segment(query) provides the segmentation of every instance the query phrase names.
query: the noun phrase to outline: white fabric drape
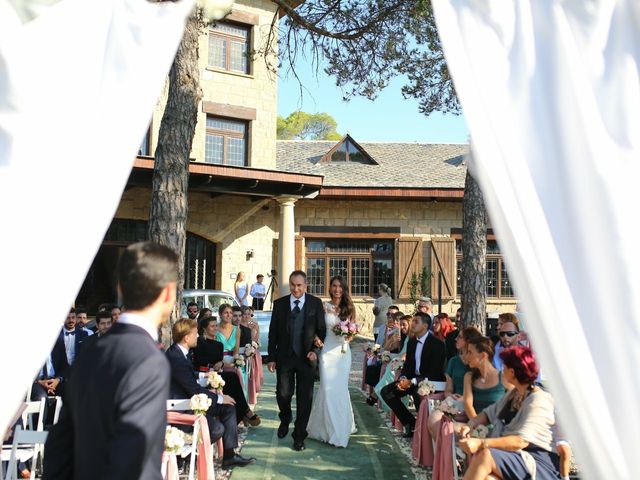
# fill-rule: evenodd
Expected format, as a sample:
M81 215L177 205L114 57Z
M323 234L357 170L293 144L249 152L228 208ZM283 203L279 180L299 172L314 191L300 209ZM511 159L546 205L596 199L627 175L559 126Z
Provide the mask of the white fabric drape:
M3 309L0 325L0 364L2 383L0 402L0 428L4 429L50 349L115 212L137 151L182 35L185 20L193 5L193 0L157 4L139 0L64 0L47 7L45 1L34 20L29 21L29 15L18 15L9 0L0 0L0 287Z
M640 464L635 457L640 449L640 410L636 407L640 396L640 250L636 245L640 150L640 3L634 1L592 0L433 0L433 5L444 51L470 129L473 153L472 169L484 193L491 220L506 258L544 374L549 378L563 428L573 445L584 479L640 479Z

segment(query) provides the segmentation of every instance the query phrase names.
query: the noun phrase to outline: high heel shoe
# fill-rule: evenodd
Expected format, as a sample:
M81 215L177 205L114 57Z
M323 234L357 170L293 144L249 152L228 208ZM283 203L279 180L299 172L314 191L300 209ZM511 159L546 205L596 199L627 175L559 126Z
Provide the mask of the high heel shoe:
M259 426L261 422L261 418L256 414L251 415L253 416L248 416L248 415L244 417L243 421L245 425L249 425L253 427Z
M371 406L373 406L377 404L378 401L379 400L370 396L366 399L366 403Z

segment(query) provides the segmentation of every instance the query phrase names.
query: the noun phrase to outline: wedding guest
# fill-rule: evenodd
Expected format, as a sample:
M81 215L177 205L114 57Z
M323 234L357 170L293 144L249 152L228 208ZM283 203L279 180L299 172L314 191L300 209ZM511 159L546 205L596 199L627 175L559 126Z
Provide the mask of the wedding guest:
M96 478L109 479L159 479L166 426L166 402L169 392L169 365L155 344L159 327L166 322L175 304L178 256L168 248L149 242L132 244L121 253L117 269L117 281L118 289L129 310L112 329L91 348L81 351L70 379L59 421L50 431L46 442L43 479L69 478L82 479Z
M232 323L233 315L232 307L228 304L221 304L218 310L218 328L214 338L223 344L224 352L223 352L226 357L237 355L239 351L240 343L240 329Z
M463 400L465 374L470 370L466 362L467 344L473 339L482 337L481 331L474 327L465 327L460 332L455 341L458 352L456 356L448 360L447 366L445 372L446 384L444 394L445 398L452 397L459 402ZM440 422L444 414L440 410L436 410L430 413L428 420L428 428L433 438L436 438Z
M498 322L498 330L499 342L494 345L495 352L493 358L493 364L498 370L502 370L502 363L500 355L501 351L517 344L519 332L519 326L518 319L512 313L506 313L504 314L500 314Z
M240 306L248 305L248 299L247 301L248 293L248 286L245 280L245 276L244 272L238 272L236 278L234 285L234 291L236 300Z
M402 347L403 338L402 337L400 327L400 319L405 315L399 311L394 313L387 324L383 335L384 341L382 346L383 350L394 354L399 352Z
M237 423L234 399L225 394L219 394L200 385L188 356L189 350L197 345L197 325L195 319L180 319L172 326L172 336L174 343L167 349L166 356L171 367L171 378L170 393L172 398L189 398L197 394L205 394L211 399L212 403L206 414L210 432L210 438L213 444L222 437L224 450L222 465L224 469L233 466L245 466L255 461L255 459L242 457L235 452L238 445Z
M111 315L113 324L117 323L122 313L123 308L124 307L116 305L112 305L110 311Z
M534 476L539 480L558 479L559 473L552 461L551 454L553 447L553 426L556 422L554 412L554 402L552 396L535 385L538 369L534 354L529 347L515 346L503 350L500 355L503 365L503 375L506 381L515 386L498 401L487 408L459 430L462 437L458 445L467 453L473 455L464 478L466 480L483 480L492 476L505 480L517 480ZM470 434L476 426L493 424L488 438L471 438Z
M491 340L487 337L482 336L473 338L467 342L466 362L471 370L464 375L464 385L463 400L466 417L472 419L476 417L478 413L497 401L503 396L506 390L502 380L502 373L495 368L491 362L494 352Z
M398 307L392 306L388 308L387 317L387 323L378 338L383 343L382 347L382 351L386 351L392 353L397 353L400 348L401 339L400 328L400 319L403 313L395 310ZM379 356L371 356L367 361L367 366L365 370L365 384L375 388L379 381L383 363ZM372 395L368 401L371 406L376 403Z
M266 293L266 288L263 283L264 275L258 274L256 278L256 282L251 285L250 291L250 295L252 298L252 307L255 311L259 311L263 310Z
M189 302L187 305L187 312L188 318L192 319L196 319L199 313L199 308L196 302Z
M90 337L84 341L83 345L83 349L93 348L93 346L101 337L105 335L112 325L111 315L110 312L105 311L101 311L96 314L96 334Z
M434 316L432 311L433 307L433 304L430 298L426 297L420 297L417 303L416 310L416 311L425 313L429 315L432 320L433 320Z
M240 332L240 348L244 349L245 346L252 341L252 333L250 327L246 326L242 323L243 313L243 308L236 305L232 306L232 321L233 325L238 327Z
M72 373L72 367L86 340L90 336L85 332L76 328L76 324L75 309L71 309L66 318L62 329L54 345L51 355L56 376L50 383L55 383L56 379L60 382L51 389L58 395L64 397L66 396L67 390L65 383L70 380Z
M447 349L447 360L455 356L457 352L455 345L455 341L451 344L447 344L447 339L451 333L455 330L455 328L449 319L448 314L444 313L440 313L434 317L431 329L435 336L439 339L444 342Z
M203 369L208 372L211 369L218 371L225 381L223 389L223 393L228 395L235 400L236 418L238 422L243 421L253 426L260 425L260 418L251 411L246 399L238 376L234 366L228 365L226 371L223 367L223 345L215 339L217 328L217 321L213 316L203 319L202 324L204 331L202 336L198 336L196 346L192 349L194 370L198 371Z
M251 330L251 342L246 343L256 342L259 347L260 341L260 329L258 323L253 320L254 315L254 311L252 307L247 306L243 306L241 310L241 314L240 325ZM241 338L241 346L242 344L242 336Z
M391 297L391 289L387 284L382 283L378 285L378 297L374 300L373 313L375 317L373 326L374 340L378 344L378 337L387 320L388 309L393 307L394 311L398 311L399 309L393 305L393 300Z
M201 337L203 334L203 328L204 330L203 322L208 318L212 317L212 313L211 309L205 307L200 310L200 311L197 317L198 331L198 333Z
M444 369L446 360L446 348L443 342L430 333L430 327L431 319L427 313L417 311L412 320L412 331L414 338L410 339L407 346L406 359L402 368L400 379L384 387L381 392L383 399L393 411L405 428L405 437L412 437L416 419L403 403L402 398L408 395L412 396L417 410L422 399L417 393L419 382L426 378L433 381L445 381Z
M84 307L77 307L76 310L76 328L85 332L89 335L93 335L94 332L88 328L86 326L88 322L87 311Z

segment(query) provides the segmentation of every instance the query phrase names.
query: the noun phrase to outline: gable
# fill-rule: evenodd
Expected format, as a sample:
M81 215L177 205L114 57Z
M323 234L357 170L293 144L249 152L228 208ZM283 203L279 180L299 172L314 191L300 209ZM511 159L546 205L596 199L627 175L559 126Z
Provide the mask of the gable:
M378 163L348 134L325 154L319 161L323 163L342 163L346 162L357 163L372 165L378 165Z

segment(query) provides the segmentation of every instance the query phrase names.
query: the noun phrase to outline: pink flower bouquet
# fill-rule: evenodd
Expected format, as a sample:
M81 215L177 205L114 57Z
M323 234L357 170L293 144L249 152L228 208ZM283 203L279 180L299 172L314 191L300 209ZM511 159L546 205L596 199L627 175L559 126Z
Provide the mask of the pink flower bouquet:
M349 319L338 322L332 329L332 330L335 335L343 337L344 341L342 347L341 352L346 354L346 339L355 337L360 331L360 326L354 322Z

